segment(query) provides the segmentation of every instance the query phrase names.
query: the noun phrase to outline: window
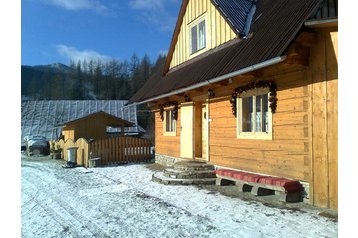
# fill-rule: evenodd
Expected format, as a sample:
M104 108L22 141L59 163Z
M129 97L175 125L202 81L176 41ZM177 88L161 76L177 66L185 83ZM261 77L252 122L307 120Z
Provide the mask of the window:
M120 135L121 135L122 131L120 126L106 126L106 131L107 135L113 136Z
M268 90L264 90L252 90L251 91L241 95L238 99L238 114L237 118L238 122L238 138L257 139L272 139L272 115L271 111L269 107L268 94Z
M192 24L189 28L190 30L190 53L193 54L202 49L206 47L206 33L205 18L202 18Z
M176 136L176 121L173 116L173 110L165 110L164 113L164 135L172 136Z

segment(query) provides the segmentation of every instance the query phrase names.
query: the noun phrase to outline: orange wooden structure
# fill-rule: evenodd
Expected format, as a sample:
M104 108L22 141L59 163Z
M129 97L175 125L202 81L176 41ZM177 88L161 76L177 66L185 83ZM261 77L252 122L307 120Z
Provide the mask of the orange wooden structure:
M194 1L183 0L182 6L172 40L164 70L161 75L149 79L147 84L130 99L130 103L148 103L155 114L155 136L157 159L161 158L203 160L218 167L228 168L243 171L298 180L303 184L306 194L304 200L317 206L338 209L338 16L333 1L329 1L329 6L323 5L317 0L260 0L247 14L253 13L252 26L246 36L242 37L243 32L239 30L240 22L235 25L238 16L232 11L238 2L232 1L232 9L217 1L206 0ZM193 46L200 45L204 47L193 54ZM254 87L260 83L275 86ZM205 29L199 24L205 21ZM168 115L177 115L168 120ZM191 36L201 29L201 33ZM175 125L174 129L167 125Z
M67 149L73 147L77 147L77 165L83 166L88 168L90 163L90 159L96 157L100 158L95 164L99 166L114 165L126 163L147 162L151 159L151 145L149 140L132 137L112 137L95 140L89 143L85 138L80 138L75 142L71 139L66 140L52 141L49 143L56 148L62 148L62 160L68 161Z
M150 141L145 139L138 138L132 137L112 137L110 138L105 138L94 141L90 143L90 154L94 157L99 157L100 159L97 164L100 165L109 165L126 163L143 162L151 160L150 147Z
M108 137L107 129L108 127L121 128L122 135L124 135L124 128L133 126L133 123L114 116L105 112L100 111L72 121L67 122L61 125L62 127L62 134L65 140L71 139L75 141L80 138L86 138L87 140L92 139L97 139L104 138Z

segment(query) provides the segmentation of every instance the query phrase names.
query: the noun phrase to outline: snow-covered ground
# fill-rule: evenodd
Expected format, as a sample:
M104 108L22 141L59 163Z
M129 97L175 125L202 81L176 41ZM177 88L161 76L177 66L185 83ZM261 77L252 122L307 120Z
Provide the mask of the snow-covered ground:
M192 186L166 186L151 181L152 171L144 165L133 165L90 169L90 174L85 168L65 169L61 167L65 162L47 159L30 159L22 158L22 237L161 237L296 237L337 237L338 223L318 215L316 210L294 211L265 206L258 202L252 201L244 201L238 198L227 197L218 193Z

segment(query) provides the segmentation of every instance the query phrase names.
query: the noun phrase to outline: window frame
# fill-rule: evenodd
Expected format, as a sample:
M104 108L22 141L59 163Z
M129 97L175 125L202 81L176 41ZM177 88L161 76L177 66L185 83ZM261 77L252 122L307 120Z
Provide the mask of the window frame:
M174 119L172 115L173 115L174 107L168 107L170 108L165 108L164 111L163 130L163 135L166 136L176 136L177 120ZM170 112L172 112L168 114L171 115L171 119L175 122L174 131L167 131L167 123L168 117L167 119L167 114L168 110Z
M195 57L204 51L208 48L208 27L207 23L208 21L205 13L190 23L188 25L188 32L189 54L189 58ZM204 20L205 24L205 46L202 48L196 50L198 51L192 52L192 28L196 26L197 28L197 47L199 47L199 41L200 43L199 34L199 24L203 22Z
M255 139L268 140L272 140L273 120L272 114L271 110L269 106L270 102L268 101L268 132L257 132L255 131L256 125L256 119L254 119L254 131L252 132L243 132L242 129L243 128L242 119L243 111L242 113L243 108L242 103L242 98L253 97L253 113L255 116L256 110L256 97L268 94L268 98L269 100L269 88L260 88L256 89L250 90L239 95L238 96L236 101L237 105L237 138L240 139Z

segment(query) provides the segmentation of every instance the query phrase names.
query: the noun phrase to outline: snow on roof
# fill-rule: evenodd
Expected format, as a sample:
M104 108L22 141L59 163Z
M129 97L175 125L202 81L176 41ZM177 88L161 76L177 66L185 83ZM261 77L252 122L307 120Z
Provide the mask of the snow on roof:
M21 106L21 138L27 135L40 135L45 137L48 139L57 139L60 133L61 128L54 126L59 124L77 119L96 112L102 111L123 119L132 122L136 126L132 128L128 128L129 131L139 131L137 121L136 106L123 106L127 104L127 100L48 100L50 101L42 100L40 101L22 101Z

